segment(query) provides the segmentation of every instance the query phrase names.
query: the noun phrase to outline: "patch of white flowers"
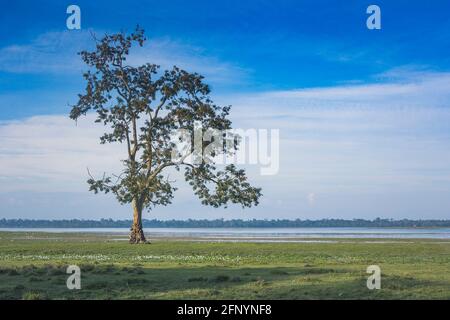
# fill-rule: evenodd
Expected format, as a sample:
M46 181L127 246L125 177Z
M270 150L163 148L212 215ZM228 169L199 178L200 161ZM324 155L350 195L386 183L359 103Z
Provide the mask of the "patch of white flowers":
M5 255L0 255L0 260L17 260L36 261L59 260L74 260L105 261L120 261L127 257L123 257L114 255L95 254L89 255L66 254L58 255L15 255L7 254ZM130 260L135 261L173 261L196 262L232 262L236 263L241 261L241 256L235 256L235 257L216 255L139 255L130 257Z
M8 254L6 255L0 255L0 260L25 260L30 261L51 260L55 259L62 260L85 260L104 261L108 261L112 259L112 257L105 255L100 254L94 255L69 255L65 254L61 255L50 255L52 256L46 255L12 255Z
M237 262L241 261L241 257L238 256L234 257L214 255L175 255L145 255L141 256L136 256L131 259L137 261L150 261L154 260L163 261L204 261L211 262L215 261L230 262Z

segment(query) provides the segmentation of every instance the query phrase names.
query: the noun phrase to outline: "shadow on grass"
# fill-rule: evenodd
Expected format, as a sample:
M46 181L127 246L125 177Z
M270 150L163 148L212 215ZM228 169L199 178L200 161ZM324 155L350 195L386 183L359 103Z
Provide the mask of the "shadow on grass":
M301 267L227 267L205 266L200 267L179 265L175 267L159 268L129 267L110 264L106 265L80 264L82 290L68 290L66 286L67 274L65 265L28 266L19 268L0 268L0 299L7 299L350 299L398 298L397 292L419 287L431 287L438 284L428 281L422 281L408 277L388 276L383 283L386 290L371 291L366 288L366 278L359 273L337 268Z

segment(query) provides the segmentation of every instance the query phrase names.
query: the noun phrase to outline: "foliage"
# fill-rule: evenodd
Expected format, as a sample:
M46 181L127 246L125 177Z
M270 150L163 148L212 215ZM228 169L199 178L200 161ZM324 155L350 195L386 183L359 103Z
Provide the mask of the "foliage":
M127 156L123 161L123 170L120 174L89 179L90 190L96 192L113 193L120 203L134 203L139 212L144 208L170 204L176 189L165 173L169 167L184 171L184 177L203 204L217 207L232 203L238 203L245 207L257 205L262 189L251 187L244 172L231 164L220 170L212 160L212 156L197 162L186 162L187 154L183 154L173 139L173 133L179 130L194 131L198 124L206 130L217 130L222 131L231 129L231 123L228 117L231 106L218 106L210 99L210 89L198 73L190 73L175 66L170 70L161 71L158 65L147 63L137 67L127 63L127 58L134 43L142 47L146 40L143 30L138 27L129 36L122 33L106 35L96 43L96 50L91 52L83 51L79 53L89 69L83 76L87 83L84 93L79 95L78 101L72 108L70 116L75 121L92 110L97 113L96 121L111 129L100 137L101 143L125 143ZM234 153L239 143L239 137L231 135L224 138L230 143L221 145L211 142L202 144L202 150L208 147L214 155L221 153L230 154ZM189 142L194 146L194 138Z

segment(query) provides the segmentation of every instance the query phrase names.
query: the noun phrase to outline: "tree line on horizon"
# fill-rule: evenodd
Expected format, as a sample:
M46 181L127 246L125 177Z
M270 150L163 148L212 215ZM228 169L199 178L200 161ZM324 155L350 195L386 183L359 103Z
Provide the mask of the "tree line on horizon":
M145 228L275 228L318 227L414 227L418 228L429 227L450 227L450 220L435 220L431 219L423 220L414 220L406 219L398 220L377 218L373 220L359 219L331 219L309 220L294 219L296 220L282 219L263 220L257 219L247 220L237 219L227 220L221 219L209 220L205 219L171 220L160 220L156 219L150 220L145 219L142 221ZM0 220L0 228L129 228L131 220L116 220L110 219L90 220L74 219L54 220L12 219L6 219L4 218Z

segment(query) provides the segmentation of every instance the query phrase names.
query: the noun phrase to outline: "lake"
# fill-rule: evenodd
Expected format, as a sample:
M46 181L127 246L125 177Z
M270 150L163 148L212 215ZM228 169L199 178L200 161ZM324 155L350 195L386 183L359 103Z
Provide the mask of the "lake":
M149 238L187 238L203 240L244 241L276 241L295 242L304 239L315 239L352 238L356 239L361 238L386 239L450 239L450 228L145 228L144 231ZM124 235L128 234L129 228L0 228L0 231L29 232L70 233L94 233Z

